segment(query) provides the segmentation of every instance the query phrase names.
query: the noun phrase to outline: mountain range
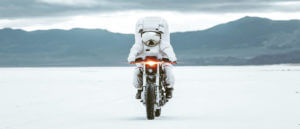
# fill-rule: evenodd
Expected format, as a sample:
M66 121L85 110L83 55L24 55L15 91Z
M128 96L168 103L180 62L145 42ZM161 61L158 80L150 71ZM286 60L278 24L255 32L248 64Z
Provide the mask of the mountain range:
M271 64L294 63L300 63L300 20L290 20L280 21L263 18L246 16L237 20L222 24L217 25L209 29L198 31L183 32L171 33L171 43L177 56L179 65L260 65ZM128 66L127 59L130 49L134 42L134 34L129 34L113 33L105 30L97 29L84 29L76 28L69 30L62 30L56 29L48 30L26 31L18 29L5 28L0 30L0 66L4 67L41 66Z

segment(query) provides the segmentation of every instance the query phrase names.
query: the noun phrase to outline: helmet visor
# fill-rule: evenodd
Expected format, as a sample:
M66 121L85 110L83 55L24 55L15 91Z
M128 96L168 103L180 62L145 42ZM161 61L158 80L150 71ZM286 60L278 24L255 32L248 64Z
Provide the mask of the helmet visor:
M160 43L161 42L153 40L149 40L145 42L142 42L147 46L153 47Z
M146 32L142 34L142 42L146 45L151 47L155 46L160 43L160 34L155 32Z

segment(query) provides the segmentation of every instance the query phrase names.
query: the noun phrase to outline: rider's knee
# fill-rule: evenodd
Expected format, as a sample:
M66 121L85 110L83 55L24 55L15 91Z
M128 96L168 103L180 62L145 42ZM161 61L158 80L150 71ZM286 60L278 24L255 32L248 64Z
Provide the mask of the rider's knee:
M138 89L142 89L142 74L141 70L142 72L142 67L136 67L134 70L134 78L133 83L134 87Z
M173 88L175 82L175 78L173 72L173 68L172 64L166 63L167 64L163 64L163 69L164 71L166 76L166 80L165 80L167 84L166 83L167 88Z
M141 76L142 72L142 67L136 67L134 70L134 75L137 76Z
M173 68L172 64L166 63L167 64L163 64L163 69L166 73L168 75L169 74L173 74Z

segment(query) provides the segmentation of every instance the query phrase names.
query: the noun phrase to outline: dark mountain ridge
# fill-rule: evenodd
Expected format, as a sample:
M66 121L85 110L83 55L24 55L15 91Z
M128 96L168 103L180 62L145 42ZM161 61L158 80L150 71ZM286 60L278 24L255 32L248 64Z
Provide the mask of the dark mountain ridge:
M286 63L300 63L299 53L300 49L300 20L276 21L264 18L252 17L243 17L243 18L230 22L218 25L208 29L200 31L171 33L171 41L179 62L183 65L252 65ZM130 49L134 41L134 34L127 34L113 33L105 30L97 29L83 29L77 28L69 30L58 30L60 29L47 30L27 31L16 29L5 28L0 30L0 66L120 66L127 65L126 61ZM279 58L267 58L272 56L281 57ZM287 60L286 57L294 57Z

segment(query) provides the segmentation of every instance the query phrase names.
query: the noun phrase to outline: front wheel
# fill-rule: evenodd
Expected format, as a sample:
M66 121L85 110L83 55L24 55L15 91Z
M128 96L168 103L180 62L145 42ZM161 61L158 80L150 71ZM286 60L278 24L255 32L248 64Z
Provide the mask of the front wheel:
M149 84L147 87L147 92L145 96L146 104L147 119L149 120L153 120L155 116L154 115L155 111L154 113L155 109L154 110L155 101L155 88L154 84Z

